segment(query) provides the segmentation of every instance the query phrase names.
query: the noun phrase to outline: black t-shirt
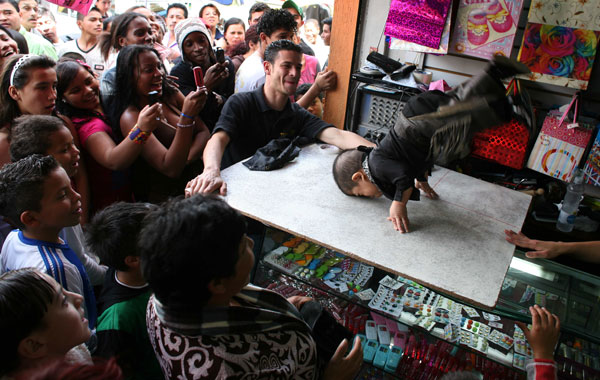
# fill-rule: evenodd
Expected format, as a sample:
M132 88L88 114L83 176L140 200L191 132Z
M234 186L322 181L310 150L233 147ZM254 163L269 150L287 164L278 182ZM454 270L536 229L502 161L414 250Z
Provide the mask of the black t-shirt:
M221 164L223 169L253 155L257 150L276 138L301 136L316 139L320 132L326 128L333 127L333 125L325 122L310 113L299 105L288 100L283 110L279 111L271 109L265 102L262 85L253 91L234 94L229 98L224 107L213 133L221 130L226 132L231 139L225 151Z
M402 193L409 188L414 187L414 180L425 181L425 173L432 168L432 161L427 159L428 151L417 146L409 141L398 133L395 126L380 143L379 146L371 151L368 158L369 169L376 184L385 196L390 199L398 201L402 201ZM419 191L413 191L411 195L411 200L419 200Z

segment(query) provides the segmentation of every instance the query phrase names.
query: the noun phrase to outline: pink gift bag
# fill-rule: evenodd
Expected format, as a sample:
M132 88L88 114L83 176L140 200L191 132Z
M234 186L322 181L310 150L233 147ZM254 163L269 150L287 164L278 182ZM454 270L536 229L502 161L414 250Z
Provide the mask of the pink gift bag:
M545 119L541 130L538 136L528 160L527 167L542 173L556 178L569 183L574 170L578 165L591 138L593 128L589 125L576 121L578 109L578 102L576 94L561 118L555 114L548 114ZM572 123L565 119L573 104L575 104L575 108L574 119Z

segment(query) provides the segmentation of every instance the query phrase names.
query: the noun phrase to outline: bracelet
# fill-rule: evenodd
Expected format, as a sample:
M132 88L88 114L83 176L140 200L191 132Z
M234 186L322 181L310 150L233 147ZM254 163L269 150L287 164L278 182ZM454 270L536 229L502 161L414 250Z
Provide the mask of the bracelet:
M177 123L177 127L182 128L186 128L193 127L195 125L195 121L193 121L193 122L189 124L185 124Z
M130 131L127 137L131 140L136 144L141 145L145 143L151 134L151 132L142 131L138 126L137 123Z
M181 112L180 116L193 120L194 120L194 117L190 116L187 115L182 112Z

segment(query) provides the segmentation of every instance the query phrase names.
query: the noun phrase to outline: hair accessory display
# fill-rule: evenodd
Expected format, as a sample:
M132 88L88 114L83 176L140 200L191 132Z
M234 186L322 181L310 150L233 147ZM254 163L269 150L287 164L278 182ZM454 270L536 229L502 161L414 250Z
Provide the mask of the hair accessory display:
M10 77L10 86L14 86L14 77L16 73L23 64L29 59L37 56L33 54L27 54L18 59L11 72Z

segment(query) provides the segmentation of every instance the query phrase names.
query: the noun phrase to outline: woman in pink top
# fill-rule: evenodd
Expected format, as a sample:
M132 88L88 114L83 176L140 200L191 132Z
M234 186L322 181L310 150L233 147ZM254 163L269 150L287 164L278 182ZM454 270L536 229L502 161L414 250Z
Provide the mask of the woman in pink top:
M142 151L145 141L143 135L147 139L153 130L157 127L158 105L144 107L140 113L135 127L136 139L127 138L116 145L111 126L105 116L99 99L99 83L91 70L88 66L77 61L68 60L60 63L57 67L58 84L57 89L57 107L61 113L69 117L75 126L85 156L85 162L89 175L91 198L91 211L95 212L117 201L133 201L132 189L128 169Z

